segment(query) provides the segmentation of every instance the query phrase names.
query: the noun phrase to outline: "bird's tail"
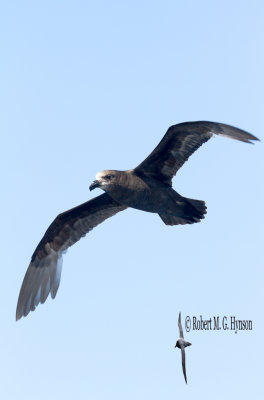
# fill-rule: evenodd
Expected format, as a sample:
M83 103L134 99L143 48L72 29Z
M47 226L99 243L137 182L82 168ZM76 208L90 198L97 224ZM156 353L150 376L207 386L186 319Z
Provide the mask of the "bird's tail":
M204 201L191 199L187 198L184 199L189 203L197 210L201 213L201 219L203 218L207 211L206 203Z
M187 224L191 224L195 223L200 222L200 220L204 218L204 216L206 213L206 205L204 201L191 199L182 197L186 201L185 206L182 210L182 215L178 216L173 215L169 214L159 214L160 217L166 225L176 225L180 224L182 225Z

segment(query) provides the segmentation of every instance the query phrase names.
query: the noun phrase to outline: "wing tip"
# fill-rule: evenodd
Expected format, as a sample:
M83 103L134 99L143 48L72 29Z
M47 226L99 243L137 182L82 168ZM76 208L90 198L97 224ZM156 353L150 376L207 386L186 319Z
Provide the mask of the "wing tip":
M256 144L253 142L260 141L260 139L250 133L246 131L228 124L218 123L219 131L215 133L221 134L219 135L224 136L225 136L229 138L237 140L242 142L252 144Z
M16 319L15 317L16 322L21 319L22 315L21 315L17 313L16 314Z
M16 313L16 321L27 316L30 312L35 310L38 305L44 303L50 295L53 300L56 296L60 283L62 267L62 254L54 252L48 256L41 260L37 260L30 263L21 287L18 299ZM37 267L34 264L36 261Z
M19 297L16 310L16 321L20 320L24 315L23 308L22 310L20 299Z

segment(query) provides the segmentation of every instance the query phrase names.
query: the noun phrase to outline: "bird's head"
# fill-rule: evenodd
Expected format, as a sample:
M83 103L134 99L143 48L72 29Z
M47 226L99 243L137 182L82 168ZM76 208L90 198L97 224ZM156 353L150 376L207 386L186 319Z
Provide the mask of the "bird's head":
M116 183L117 183L118 179L118 172L120 171L110 170L105 170L96 174L96 178L94 182L89 186L90 191L94 190L96 188L101 188L102 190L106 190L111 186Z

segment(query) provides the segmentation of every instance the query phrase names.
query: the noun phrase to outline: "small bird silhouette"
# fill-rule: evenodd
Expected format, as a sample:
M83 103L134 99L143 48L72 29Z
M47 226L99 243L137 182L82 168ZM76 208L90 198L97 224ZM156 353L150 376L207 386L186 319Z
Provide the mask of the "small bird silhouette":
M178 320L178 324L180 336L176 343L175 348L177 347L181 349L182 361L182 366L184 377L187 385L186 367L185 358L185 347L189 346L192 344L184 339L183 331L181 321L181 311L179 314Z

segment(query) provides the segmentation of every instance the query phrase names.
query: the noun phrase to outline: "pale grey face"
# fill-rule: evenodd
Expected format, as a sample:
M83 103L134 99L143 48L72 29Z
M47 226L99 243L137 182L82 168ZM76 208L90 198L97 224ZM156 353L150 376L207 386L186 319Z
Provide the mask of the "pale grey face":
M90 191L95 189L96 188L100 188L104 190L108 190L107 189L114 181L116 177L115 172L116 171L112 171L106 170L107 171L102 171L96 174L96 178L94 182L89 186Z

